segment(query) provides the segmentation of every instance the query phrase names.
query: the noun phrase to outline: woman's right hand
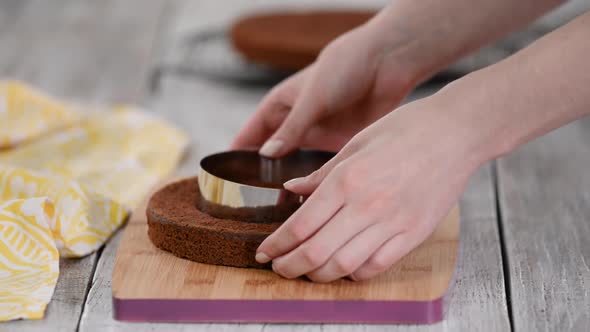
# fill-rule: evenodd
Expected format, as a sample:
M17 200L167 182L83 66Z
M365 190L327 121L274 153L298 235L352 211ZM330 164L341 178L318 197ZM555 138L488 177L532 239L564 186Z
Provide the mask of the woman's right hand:
M382 42L377 28L368 23L341 36L327 46L321 53L316 62L286 80L271 90L260 104L257 110L237 135L232 145L233 149L248 148L260 148L260 153L268 157L279 157L299 147L305 147L335 151L339 150L357 133L395 108L406 95L415 87L416 81L408 67L397 63L390 53L391 49Z

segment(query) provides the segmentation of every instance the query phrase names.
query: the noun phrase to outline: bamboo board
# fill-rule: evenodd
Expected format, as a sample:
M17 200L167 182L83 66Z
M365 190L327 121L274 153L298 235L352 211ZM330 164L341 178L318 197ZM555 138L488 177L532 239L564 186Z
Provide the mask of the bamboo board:
M179 258L154 246L147 236L146 201L132 215L123 235L117 254L112 281L114 315L116 319L130 321L211 322L272 322L433 323L443 319L445 309L444 296L451 282L458 253L459 229L459 209L455 207L430 238L383 274L369 281L357 282L342 280L326 284L316 284L303 279L291 280L283 279L270 271L227 267L202 264Z

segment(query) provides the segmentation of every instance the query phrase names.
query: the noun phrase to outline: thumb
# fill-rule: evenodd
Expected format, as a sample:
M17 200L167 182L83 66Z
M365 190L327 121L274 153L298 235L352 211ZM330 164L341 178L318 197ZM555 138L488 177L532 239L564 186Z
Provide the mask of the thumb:
M283 122L273 135L264 143L259 152L262 156L273 158L281 157L299 147L302 140L307 131L316 121L321 110L318 101L318 96L308 88L304 90L300 97L296 101L291 110Z
M330 173L336 166L347 159L352 154L346 149L344 149L331 159L319 169L304 177L292 179L284 183L284 188L295 193L302 195L310 195Z

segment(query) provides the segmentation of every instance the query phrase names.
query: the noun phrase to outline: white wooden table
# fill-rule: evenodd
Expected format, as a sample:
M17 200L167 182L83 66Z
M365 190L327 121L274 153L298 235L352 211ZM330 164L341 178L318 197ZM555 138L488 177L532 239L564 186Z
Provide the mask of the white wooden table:
M179 331L232 331L238 329L248 331L381 331L534 330L587 330L590 322L590 119L586 119L552 133L525 146L508 156L479 170L472 179L462 199L462 238L460 259L446 320L432 326L169 324L125 323L112 320L110 280L120 233L115 235L102 250L83 259L61 261L59 283L44 319L40 321L20 321L0 324L2 331ZM139 103L190 132L193 139L189 155L181 166L180 174L196 173L198 159L205 154L225 149L236 131L252 111L268 87L238 85L170 72L160 75L158 90L150 90L150 73L163 64L179 61L179 46L188 32L224 27L239 14L279 2L242 0L202 1L180 0L0 0L0 77L23 79L59 96L100 103L127 102ZM281 1L298 6L318 6L317 1ZM432 92L437 86L418 90L412 98ZM366 6L368 1L347 1L342 2ZM371 1L372 6L385 1Z

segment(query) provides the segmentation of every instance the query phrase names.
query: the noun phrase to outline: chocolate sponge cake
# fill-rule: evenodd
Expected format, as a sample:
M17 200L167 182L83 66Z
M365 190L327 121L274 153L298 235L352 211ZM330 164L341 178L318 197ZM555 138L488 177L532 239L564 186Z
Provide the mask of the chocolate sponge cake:
M230 30L230 39L235 49L247 59L253 62L270 66L278 69L289 70L298 70L312 63L327 44L342 34L368 21L376 13L371 11L354 11L321 11L264 13L243 18L235 23Z
M186 179L167 185L152 196L147 206L148 236L156 247L168 251L177 256L201 263L239 267L270 268L269 264L260 264L255 261L255 252L260 243L278 227L281 223L255 223L243 222L235 220L215 218L196 209L195 201L200 196L197 177Z

